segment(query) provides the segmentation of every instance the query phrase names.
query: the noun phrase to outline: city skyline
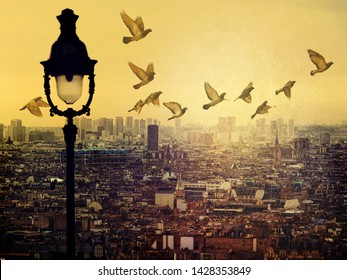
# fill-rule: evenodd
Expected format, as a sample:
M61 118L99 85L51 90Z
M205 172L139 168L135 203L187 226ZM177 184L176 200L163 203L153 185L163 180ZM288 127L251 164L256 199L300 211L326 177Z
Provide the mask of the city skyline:
M106 142L102 137L88 138L82 143L78 143L75 155L76 177L76 245L77 259L106 260L313 260L335 260L346 259L346 207L345 203L346 185L346 147L347 127L328 128L327 132L316 127L304 127L293 131L294 122L272 121L268 127L265 119L257 119L255 128L235 130L246 137L235 142L229 137L233 127L235 119L221 120L214 129L215 133L192 130L183 130L184 137L172 142L170 137L159 137L158 126L148 127L147 137L128 138L126 133L115 141ZM52 142L51 135L42 135L46 138L31 142L5 143L1 146L0 166L2 223L0 249L1 257L7 259L66 259L65 236L65 170L66 157L61 140ZM133 127L131 117L126 120L124 126ZM81 119L80 125L88 127L88 122ZM172 135L177 135L176 129L169 129ZM107 125L106 118L98 123Z
M1 61L0 96L4 109L0 114L0 123L7 125L14 119L22 119L26 126L49 127L63 126L65 119L57 116L50 118L48 108L42 108L44 118L38 118L25 111L18 111L31 99L40 95L45 99L43 87L43 69L39 62L48 59L51 45L59 36L59 24L56 18L64 8L71 8L79 17L77 24L77 34L86 45L91 58L99 61L95 69L96 88L91 108L91 118L95 119L129 115L128 111L140 99L145 99L149 94L159 90L163 92L160 98L160 107L146 105L140 113L132 112L133 118L156 118L164 125L175 125L168 120L172 113L161 103L172 101L178 102L189 110L181 117L182 123L199 123L207 126L217 123L219 117L236 116L239 125L255 123L258 118L264 118L269 122L273 119L295 119L297 124L341 124L345 119L345 108L344 83L346 75L346 39L344 35L347 25L347 3L340 1L286 1L268 3L264 6L264 1L189 1L171 1L164 5L159 1L134 2L120 1L116 3L106 0L96 3L89 1L63 1L33 5L30 1L24 3L17 1L6 1L0 20L5 41L0 48ZM146 38L126 45L122 43L123 36L128 36L129 32L118 14L123 10L131 17L142 16L146 28L154 30ZM149 62L153 62L156 75L152 82L138 90L131 88L138 80L126 63L130 61L144 68ZM315 68L307 53L309 48L321 53L328 61L334 61L333 66L325 72L310 76L310 71ZM203 88L204 82L209 82L219 93L226 92L227 100L206 111L201 106L209 101ZM252 103L248 104L241 100L234 101L249 82L253 82ZM275 92L290 80L296 80L290 100L282 93L276 96ZM253 121L250 117L265 99L272 107L267 115L257 115ZM82 99L75 103L79 108L87 96L85 83ZM52 98L55 98L55 82L51 79ZM59 106L64 106L55 99Z

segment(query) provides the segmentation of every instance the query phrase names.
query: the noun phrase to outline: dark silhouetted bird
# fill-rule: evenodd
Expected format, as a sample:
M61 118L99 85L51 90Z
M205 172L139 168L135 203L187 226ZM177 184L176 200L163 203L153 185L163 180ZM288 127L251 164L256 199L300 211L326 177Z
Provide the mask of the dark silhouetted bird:
M20 109L20 110L24 110L27 109L34 115L38 117L43 117L43 115L39 107L49 107L49 104L42 100L42 97L36 97L28 102L25 106Z
M206 93L208 97L211 101L210 103L203 105L203 109L208 110L210 107L214 106L223 101L226 94L227 93L223 93L219 95L217 91L216 90L212 88L208 82L205 82L204 85Z
M315 65L318 68L316 69L311 71L310 73L312 76L316 74L316 73L320 73L325 71L330 68L330 66L334 63L332 62L328 62L327 64L323 56L316 52L310 49L308 49L309 56L311 60Z
M143 107L146 103L140 99L134 106L132 109L128 110L128 112L135 111L139 114L141 111Z
M157 91L159 92L155 92L151 94L146 98L144 102L145 104L149 104L151 103L155 105L156 106L160 106L159 97L162 93L161 91Z
M254 88L252 82L250 82L246 88L242 91L240 96L234 100L234 102L239 99L243 99L245 102L250 103L252 102L252 97L250 93Z
M153 63L149 63L147 67L146 71L130 62L128 63L133 72L141 81L141 82L133 86L134 89L138 89L143 86L147 84L154 79L154 75L155 75Z
M285 95L289 98L291 98L291 88L294 86L295 82L296 81L288 81L283 87L278 90L275 91L275 92L277 96L280 92L284 92Z
M187 109L187 107L182 108L180 104L176 102L164 102L163 105L167 107L174 115L167 120L169 120L181 117L182 116L183 116Z
M264 114L268 113L268 110L273 107L270 107L272 106L267 105L267 101L265 101L259 106L258 107L255 113L255 115L254 113L251 117L252 120L257 114Z
M120 14L123 21L129 30L132 35L132 37L123 37L123 44L127 44L133 41L137 41L144 38L145 37L153 30L149 29L144 29L144 24L142 18L143 17L136 17L135 21L128 16L123 10Z

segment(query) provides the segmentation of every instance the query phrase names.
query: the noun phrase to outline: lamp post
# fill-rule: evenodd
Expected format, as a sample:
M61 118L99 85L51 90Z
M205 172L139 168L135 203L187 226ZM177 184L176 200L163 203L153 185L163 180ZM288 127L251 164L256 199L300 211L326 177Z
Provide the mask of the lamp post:
M75 259L75 193L74 170L75 166L74 161L74 148L77 132L77 128L73 123L73 118L85 114L90 116L90 105L92 101L95 86L94 79L94 67L97 61L89 58L85 44L79 39L76 33L76 22L78 18L71 9L64 9L57 18L60 23L60 28L61 32L56 42L52 45L50 57L47 61L40 62L44 68L44 88L46 97L50 107L50 116L56 115L67 117L67 123L63 129L66 146L66 215L67 219L66 228L66 250L68 259ZM76 111L72 108L68 108L62 112L53 102L51 98L50 85L50 76L55 77L58 97L68 104L72 104L79 99L82 93L82 83L84 75L88 75L89 81L89 97L86 103L81 109Z

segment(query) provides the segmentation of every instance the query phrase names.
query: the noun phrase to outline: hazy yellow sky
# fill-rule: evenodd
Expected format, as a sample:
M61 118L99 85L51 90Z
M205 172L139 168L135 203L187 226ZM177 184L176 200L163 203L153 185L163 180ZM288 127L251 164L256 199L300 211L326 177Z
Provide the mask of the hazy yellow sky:
M235 116L237 124L255 122L258 117L265 117L268 121L279 118L294 118L297 123L311 123L334 124L346 120L347 92L345 88L347 79L347 0L276 0L176 0L172 1L160 0L104 0L46 1L2 0L0 14L1 41L0 48L0 123L8 125L11 119L22 119L25 126L61 126L65 119L58 116L50 117L48 109L43 109L44 118L35 117L27 111L18 111L27 101L37 96L45 97L43 89L43 66L38 62L49 59L50 47L60 34L59 23L56 18L64 8L71 8L79 17L77 24L77 35L86 44L90 58L98 60L95 70L96 89L91 108L91 119L131 115L135 118L157 118L164 124L171 124L167 120L171 115L170 111L162 105L158 108L151 105L144 107L140 114L127 112L140 99L144 99L152 92L163 91L159 102L176 101L189 109L182 118L182 123L195 122L214 124L219 117ZM129 32L118 14L123 10L131 17L142 16L145 26L154 30L145 39L126 45L122 43L122 36L128 36ZM136 91L131 87L139 81L127 65L128 60L145 69L149 62L153 62L156 75L152 82ZM315 68L306 52L308 48L315 50L334 63L328 71L311 76L309 72ZM232 100L223 102L207 111L202 109L202 105L209 102L203 88L206 80L220 93L227 92L226 98ZM253 100L250 105L241 100L233 101L249 83L253 81ZM252 121L250 117L264 100L277 106L266 115L258 116ZM290 101L283 93L276 96L275 90L281 88L288 80L296 80ZM80 102L76 102L76 108L80 108L87 95L87 83ZM55 81L51 79L52 94L55 94ZM61 109L63 104L58 101Z

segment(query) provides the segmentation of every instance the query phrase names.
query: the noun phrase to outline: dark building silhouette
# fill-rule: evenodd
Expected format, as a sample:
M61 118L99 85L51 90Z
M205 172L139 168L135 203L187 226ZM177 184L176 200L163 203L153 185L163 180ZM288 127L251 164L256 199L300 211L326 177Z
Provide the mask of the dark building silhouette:
M159 147L159 138L158 129L158 125L148 125L148 151L158 151Z

